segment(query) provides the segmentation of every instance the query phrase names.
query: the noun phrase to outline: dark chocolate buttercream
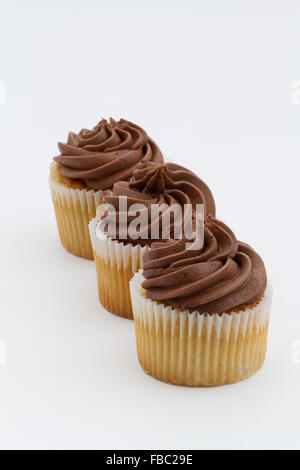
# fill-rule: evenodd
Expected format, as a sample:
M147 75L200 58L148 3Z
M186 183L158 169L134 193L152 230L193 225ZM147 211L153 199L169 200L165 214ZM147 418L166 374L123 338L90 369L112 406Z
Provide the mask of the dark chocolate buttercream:
M95 190L100 190L111 189L116 181L123 180L127 180L131 177L133 172L141 162L146 162L163 163L163 157L159 148L141 127L123 119L117 122L111 118L109 122L103 119L91 130L83 129L77 134L70 132L67 143L58 143L61 154L53 159L61 165L61 174L66 177L70 178L83 180L88 187Z
M238 241L232 231L225 224L214 218L210 217L205 219L204 234L204 246L199 250L187 249L185 238L177 241L171 240L160 243L153 243L151 249L144 256L144 263L143 274L146 279L143 284L149 298L153 300L160 301L174 308L211 314L227 312L238 307L255 303L261 298L266 288L267 278L265 267L261 257L248 245Z
M163 224L162 213L158 214L157 218L151 218L151 207L155 204L163 208L164 215L170 211L170 236L172 237L175 229L178 225L182 226L183 220L174 218L171 207L176 204L182 207L182 213L187 219L197 204L204 204L205 214L215 215L215 203L211 192L207 185L191 171L177 164L169 163L160 165L149 162L141 165L134 172L129 182L120 181L114 184L112 195L105 197L104 202L113 206L116 213L117 230L115 234L106 229L107 234L110 238L122 240L127 243L146 245L150 245L153 241L151 230L155 222L159 219L159 239L164 239L166 228ZM139 239L133 239L128 232L128 226L137 215L129 210L134 204L143 204L144 208L139 212L144 214L146 222L139 234ZM111 220L115 217L114 212L108 208L104 216L107 220ZM189 205L187 210L183 211L184 205ZM127 205L122 207L122 202Z

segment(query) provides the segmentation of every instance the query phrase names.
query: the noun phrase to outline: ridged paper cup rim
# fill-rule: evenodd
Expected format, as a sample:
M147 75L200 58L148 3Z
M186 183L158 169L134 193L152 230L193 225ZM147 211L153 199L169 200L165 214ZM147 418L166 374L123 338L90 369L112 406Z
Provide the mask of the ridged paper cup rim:
M142 274L142 270L139 270L134 276L130 282L134 319L139 319L140 321L147 322L151 326L153 318L158 329L161 318L165 329L167 322L171 318L173 328L178 317L182 320L188 318L189 324L189 332L190 334L196 322L199 336L203 327L207 328L210 332L213 326L219 333L224 326L228 336L232 327L237 331L242 328L244 334L249 324L255 324L257 329L262 329L269 320L272 298L272 288L269 282L264 295L258 304L250 308L246 308L237 312L225 312L221 314L217 314L200 313L196 311L192 312L187 310L181 311L153 300L145 296L146 291L142 287L142 283L145 279Z

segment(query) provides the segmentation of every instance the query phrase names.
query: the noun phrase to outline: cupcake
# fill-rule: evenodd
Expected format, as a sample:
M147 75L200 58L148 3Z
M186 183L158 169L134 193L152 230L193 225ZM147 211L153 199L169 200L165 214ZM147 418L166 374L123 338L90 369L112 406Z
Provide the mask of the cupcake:
M204 226L204 243L202 249L187 248L185 238L154 244L143 257L144 267L131 279L131 293L136 335L137 351L140 364L146 373L161 381L173 384L198 387L203 386L216 386L233 383L245 379L261 368L265 358L271 301L271 288L267 284L267 277L264 263L260 257L249 245L237 241L235 236L226 225L212 217L207 217Z
M142 128L128 121L122 119L117 122L111 118L109 122L104 119L91 130L82 129L78 134L70 132L67 143L58 143L60 155L54 158L50 170L50 188L54 206L60 238L63 245L67 250L77 256L93 260L93 253L90 240L88 227L89 221L95 217L97 208L102 202L104 194L110 193L115 182L122 180L129 180L134 170L142 162L163 163L162 153L158 147Z
M129 319L133 319L129 282L132 277L142 266L143 257L149 248L153 240L174 237L174 233L183 222L182 218L171 218L175 205L180 208L186 205L194 210L198 203L203 205L205 213L215 215L215 203L211 192L207 185L192 172L184 167L171 163L161 165L152 163L144 163L136 170L129 182L123 181L115 183L112 194L104 198L105 204L98 209L104 210L107 220L115 216L116 228L114 232L103 228L103 219L94 219L90 224L90 230L98 281L99 298L102 305L110 312ZM144 221L143 228L133 236L130 230L133 217L133 207L140 207L139 212ZM171 234L167 235L164 216L169 213L170 217L169 227ZM152 216L154 206L162 208L163 213L157 214L156 218ZM155 235L153 228L158 228Z

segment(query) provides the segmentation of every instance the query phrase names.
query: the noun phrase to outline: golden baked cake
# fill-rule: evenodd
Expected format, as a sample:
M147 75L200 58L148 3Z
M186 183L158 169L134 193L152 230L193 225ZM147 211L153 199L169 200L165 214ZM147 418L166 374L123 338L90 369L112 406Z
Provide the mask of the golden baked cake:
M272 293L267 281L265 266L260 256L248 245L238 241L232 231L223 223L212 217L207 217L204 226L204 245L200 248L191 246L187 248L185 238L153 244L143 259L143 268L131 279L131 294L135 326L138 358L145 372L157 379L172 384L198 387L205 386L215 386L237 382L254 374L262 365L265 359Z

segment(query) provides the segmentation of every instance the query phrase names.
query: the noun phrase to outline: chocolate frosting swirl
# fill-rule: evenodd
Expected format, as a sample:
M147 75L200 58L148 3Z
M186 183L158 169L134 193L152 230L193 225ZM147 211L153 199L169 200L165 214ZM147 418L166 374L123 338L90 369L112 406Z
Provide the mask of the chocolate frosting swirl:
M162 212L165 217L167 212L170 212L170 236L174 235L174 231L178 225L182 226L183 219L178 220L175 218L171 208L175 203L182 207L182 212L185 218L189 216L188 211L183 211L184 204L190 204L190 212L198 204L204 204L205 211L206 215L210 214L215 216L215 205L213 196L207 185L191 171L177 164L169 163L160 165L149 162L141 164L139 168L135 170L132 177L129 182L120 181L116 183L113 188L113 195L105 197L104 203L113 205L116 212L117 232L115 237L108 230L106 234L112 238L121 239L128 243L144 245L151 245L151 228L157 220L159 227L159 239L163 239L166 227L163 226L163 219ZM144 209L139 212L144 214L148 223L145 227L141 228L138 239L133 239L128 232L128 227L130 223L137 215L130 212L130 207L135 204L144 204ZM151 220L151 208L154 203L162 207L162 211L155 220ZM126 197L126 214L121 206L121 199ZM114 214L112 213L110 218L109 208L104 217L108 220L112 220ZM126 215L126 223L122 224L122 220L125 219L124 215Z
M266 288L267 278L265 267L261 257L248 245L238 241L233 233L225 224L209 216L205 221L204 230L204 245L200 250L186 249L186 241L183 237L180 241L171 240L161 243L153 243L152 249L144 255L144 269L143 274L146 280L142 284L147 291L147 296L153 300L161 301L174 308L211 314L227 312L238 307L255 303L261 298Z
M57 143L61 154L53 159L61 165L61 174L66 177L70 178L83 180L88 187L95 190L100 190L111 189L116 181L123 180L127 180L131 177L133 172L141 162L146 162L163 163L163 157L159 148L141 127L123 119L117 122L111 118L109 122L103 119L91 130L83 129L77 134L70 132L67 143Z

